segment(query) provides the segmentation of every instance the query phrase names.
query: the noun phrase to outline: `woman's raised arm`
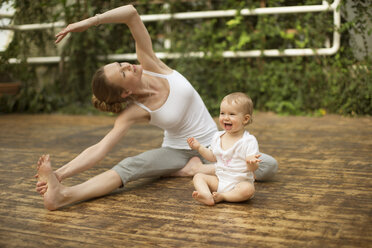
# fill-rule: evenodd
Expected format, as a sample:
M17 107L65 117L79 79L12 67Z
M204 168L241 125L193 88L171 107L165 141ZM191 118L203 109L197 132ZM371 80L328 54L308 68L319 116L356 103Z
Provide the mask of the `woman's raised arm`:
M131 19L136 12L135 8L131 5L128 5L120 7L108 11L102 14L98 14L92 17L70 24L65 28L55 35L56 39L55 43L59 43L68 33L73 32L82 32L92 26L96 26L100 24L111 23L129 23Z
M73 32L80 32L84 31L90 27L96 25L114 23L122 23L126 24L129 28L134 39L136 43L136 51L138 60L144 68L157 70L159 65L163 68L167 68L156 56L153 50L152 46L152 42L150 36L137 11L132 5L128 5L116 8L75 23L70 24L56 35L56 39L55 43L59 43L68 33Z

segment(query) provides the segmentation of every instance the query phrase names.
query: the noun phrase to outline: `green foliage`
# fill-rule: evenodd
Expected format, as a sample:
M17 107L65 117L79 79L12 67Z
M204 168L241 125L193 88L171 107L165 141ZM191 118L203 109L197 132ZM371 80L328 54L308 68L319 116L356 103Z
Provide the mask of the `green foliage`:
M371 53L367 47L368 31L367 18L371 19L372 5L367 0L353 1L352 7L358 14L354 19L347 21L343 19L340 31L342 36L341 49L333 56L292 57L226 58L221 57L222 51L232 51L297 48L323 48L327 37L332 37L333 27L333 16L331 12L274 15L246 16L238 15L227 18L214 18L145 23L153 40L154 49L158 52L167 51L161 43L167 38L171 40L172 46L168 51L185 53L201 50L207 54L206 58L198 59L185 56L179 59L165 61L172 67L184 74L199 92L213 115L218 113L219 103L223 96L232 91L243 91L252 97L256 109L286 114L309 114L322 115L327 112L348 115L370 115L372 111L372 102ZM14 39L7 51L1 54L0 76L5 74L22 83L21 92L16 96L0 96L0 112L48 112L59 111L73 113L81 113L80 108L95 114L90 105L91 92L90 85L91 77L97 68L110 61L99 60L97 55L102 55L135 52L135 44L126 25L102 25L98 27L93 27L83 33L74 33L60 52L54 45L54 34L59 30L51 30L16 32ZM17 11L15 24L49 22L64 19L68 24L122 5L132 1L105 0L83 1L49 0L33 1L15 0ZM139 14L174 13L178 12L254 8L260 7L260 1L235 1L231 0L199 1L168 1L168 8L156 1L143 0L135 2ZM38 56L53 56L58 54L67 59L57 65L30 65L25 62L27 57ZM360 48L365 56L361 61L356 59L349 44L350 30L362 35L365 47ZM321 1L313 0L292 1L288 0L266 0L266 7L321 4ZM8 58L17 58L23 61L19 64L8 64ZM47 79L40 78L40 67L42 67ZM348 15L342 4L341 10L344 16Z

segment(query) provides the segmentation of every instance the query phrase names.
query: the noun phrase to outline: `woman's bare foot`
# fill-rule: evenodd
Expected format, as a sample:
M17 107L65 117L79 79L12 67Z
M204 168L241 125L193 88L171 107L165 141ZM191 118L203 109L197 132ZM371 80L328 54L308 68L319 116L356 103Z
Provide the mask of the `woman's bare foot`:
M192 193L192 197L196 200L200 202L210 206L215 205L215 203L213 199L212 195L206 195L202 194L197 191L195 191Z
M199 157L192 157L188 162L182 169L170 175L170 176L177 177L189 177L194 176L198 171L199 173L199 168L203 165Z
M55 210L60 207L66 204L66 197L62 194L64 187L58 180L55 175L52 169L49 155L44 155L39 159L37 173L36 177L38 178L38 185L46 183L44 188L46 192L38 192L43 195L44 199L44 205L46 209L51 210Z
M221 202L225 200L222 194L217 192L213 192L212 194L213 200L214 198L215 203L217 203Z

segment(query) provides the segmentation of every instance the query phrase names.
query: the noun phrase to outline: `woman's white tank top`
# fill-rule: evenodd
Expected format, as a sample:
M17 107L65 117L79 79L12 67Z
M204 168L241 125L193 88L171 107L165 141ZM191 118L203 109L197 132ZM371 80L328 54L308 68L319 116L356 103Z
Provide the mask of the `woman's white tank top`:
M142 103L136 102L135 103L150 113L150 124L160 127L164 130L164 137L162 147L169 147L179 149L190 149L187 143L187 138L194 137L204 146L210 146L214 133L218 131L216 124L212 118L200 96L186 78L176 71L175 70L169 75L160 74L144 70L143 73L153 76L167 79L170 90L167 100L160 108L152 111Z

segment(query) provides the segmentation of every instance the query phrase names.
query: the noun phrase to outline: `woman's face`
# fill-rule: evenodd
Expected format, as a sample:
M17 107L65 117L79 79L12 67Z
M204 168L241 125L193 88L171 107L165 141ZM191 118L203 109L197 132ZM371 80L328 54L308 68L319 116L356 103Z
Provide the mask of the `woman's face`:
M123 89L124 91L133 93L138 87L140 80L141 82L142 70L142 65L135 65L125 62L120 63L115 62L114 63L108 64L104 66L104 71L105 75L110 83Z

